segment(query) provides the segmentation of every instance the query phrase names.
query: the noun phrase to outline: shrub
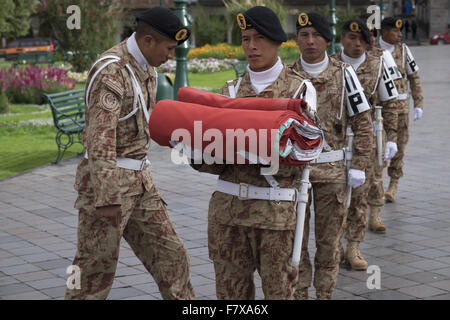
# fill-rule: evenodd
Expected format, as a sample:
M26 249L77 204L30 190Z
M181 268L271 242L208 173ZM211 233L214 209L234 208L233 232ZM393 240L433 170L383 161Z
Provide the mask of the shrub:
M25 68L13 68L0 70L0 77L1 91L6 93L11 103L41 104L44 102L43 93L54 93L69 90L75 88L75 80L71 79L67 76L67 71L61 68L55 67L50 67L44 68L33 66L28 66Z
M220 16L210 16L205 13L203 7L199 6L196 12L193 26L193 30L195 34L196 44L200 46L207 44L217 44L226 40L226 37L225 37L227 29L225 18Z
M0 93L0 114L5 114L10 112L10 107L8 98L5 92L1 92L3 93Z

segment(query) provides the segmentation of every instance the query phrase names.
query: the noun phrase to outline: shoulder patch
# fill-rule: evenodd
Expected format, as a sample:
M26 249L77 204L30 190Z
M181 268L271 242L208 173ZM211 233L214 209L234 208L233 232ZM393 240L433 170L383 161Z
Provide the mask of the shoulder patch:
M123 98L124 92L124 88L122 84L115 80L110 77L105 77L103 81L103 82L107 88L113 92L121 99Z
M116 95L112 92L106 90L102 90L100 93L99 101L102 108L108 111L114 112L119 109L120 109L120 102Z

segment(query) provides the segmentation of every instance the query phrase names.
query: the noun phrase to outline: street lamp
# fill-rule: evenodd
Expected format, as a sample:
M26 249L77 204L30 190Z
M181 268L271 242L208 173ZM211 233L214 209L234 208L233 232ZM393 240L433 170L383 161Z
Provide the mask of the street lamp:
M176 69L176 73L174 86L173 91L174 95L174 99L177 100L177 93L180 87L181 88L189 85L187 69L187 55L190 49L189 40L187 40L175 48ZM175 13L181 21L181 22L185 27L189 27L192 22L190 17L186 9L188 0L175 0Z

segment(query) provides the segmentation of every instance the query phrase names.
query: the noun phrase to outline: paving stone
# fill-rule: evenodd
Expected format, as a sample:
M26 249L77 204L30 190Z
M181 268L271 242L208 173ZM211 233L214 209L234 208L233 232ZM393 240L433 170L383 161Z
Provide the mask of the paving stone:
M7 295L18 294L20 293L33 291L34 289L28 285L23 283L17 283L15 284L11 284L3 286L0 286L0 297L6 296Z
M111 289L107 299L110 300L119 300L123 299L128 298L145 295L146 294L142 291L134 288L114 288L116 289Z
M55 275L47 271L37 271L35 272L25 273L14 275L14 278L22 282L23 282L27 283L31 281L47 279L56 277L55 276Z
M440 289L432 287L428 285L417 285L419 286L415 286L397 289L401 292L417 298L424 298L431 297L442 294L445 294L446 292Z
M66 284L67 280L66 279L58 278L51 278L47 279L39 280L27 282L27 284L38 290L39 290L58 287Z
M446 268L433 270L433 272L434 272L441 275L448 276L446 277L450 278L450 267Z
M14 284L19 282L18 280L11 276L3 276L1 277L0 278L0 287L3 286L11 284Z
M39 291L42 292L42 293L52 298L53 299L62 298L66 295L65 294L67 287L65 284L64 286L48 288L49 289L43 289Z
M60 268L66 270L66 268L72 264L72 261L67 259L54 259L56 260L51 260L40 262L32 263L35 265L45 270L49 270L51 269Z
M31 264L24 264L20 265L7 267L4 267L0 268L0 271L7 275L14 275L36 271L40 271L41 269Z
M438 261L432 260L422 260L420 261L413 262L409 264L411 267L426 270L433 270L443 268L449 265Z
M31 292L26 292L15 294L4 296L3 295L2 299L7 300L45 300L50 299L50 297L38 291L29 291Z
M389 276L383 277L382 275L381 282L381 288L384 289L397 289L399 288L411 286L418 285L418 283L401 277Z
M411 252L412 254L423 257L430 258L434 258L446 256L450 255L448 253L448 252L443 251L431 248L427 249L416 251Z
M407 274L403 276L405 278L422 284L427 283L439 281L448 279L449 278L445 276L440 274L435 273L435 269L431 272L429 271Z
M444 290L448 292L450 292L450 280L443 280L445 281L432 282L428 284L428 285Z
M362 296L365 297L370 300L410 300L414 299L414 296L412 296L406 293L396 291L388 290L390 291L384 290L382 291L376 291L363 294Z

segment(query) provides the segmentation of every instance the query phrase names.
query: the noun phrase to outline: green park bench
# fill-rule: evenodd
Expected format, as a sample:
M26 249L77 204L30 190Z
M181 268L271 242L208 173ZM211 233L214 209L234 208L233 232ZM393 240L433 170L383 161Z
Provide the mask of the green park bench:
M55 53L53 52L25 52L27 53L22 53L18 54L17 58L14 63L14 66L22 64L38 64L42 63L49 64L54 64L55 62Z
M235 63L232 63L233 69L235 70L236 76L237 78L242 76L246 70L248 63L247 61L239 61Z
M85 112L84 89L78 89L52 94L44 94L45 98L48 100L52 113L54 125L58 131L55 138L58 149L57 159L52 164L57 164L63 157L66 150L75 143L79 143L82 145L81 135L83 130L85 127ZM64 135L68 139L62 139Z

